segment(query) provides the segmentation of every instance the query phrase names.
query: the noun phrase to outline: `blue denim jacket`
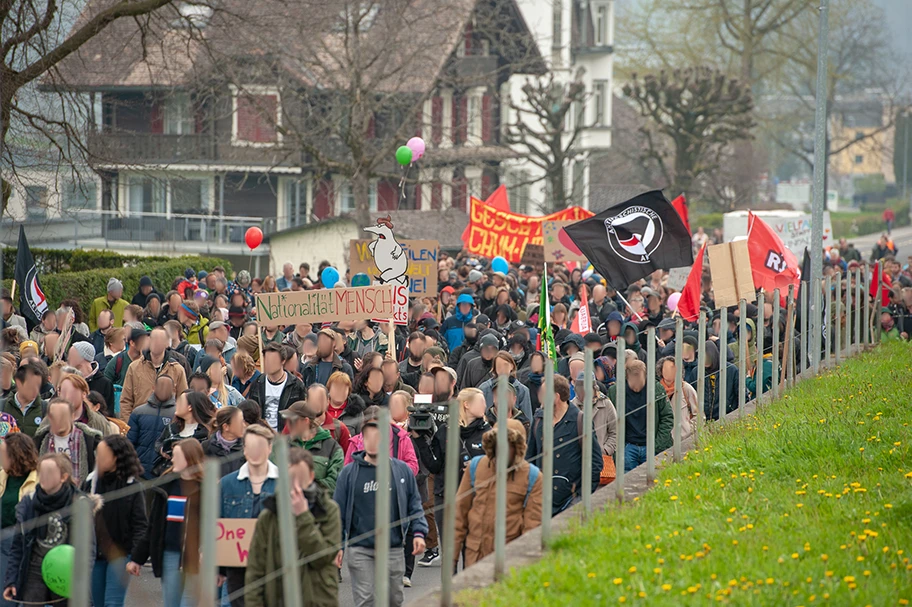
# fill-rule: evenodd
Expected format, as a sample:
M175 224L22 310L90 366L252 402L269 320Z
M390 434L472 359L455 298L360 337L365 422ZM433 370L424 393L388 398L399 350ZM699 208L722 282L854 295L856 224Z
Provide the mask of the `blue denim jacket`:
M254 494L249 478L249 470L247 462L238 470L223 477L220 482L221 500L221 518L257 518L261 512L263 503L267 496L274 494L279 473L278 467L271 462L267 462L267 478L262 487L259 495Z

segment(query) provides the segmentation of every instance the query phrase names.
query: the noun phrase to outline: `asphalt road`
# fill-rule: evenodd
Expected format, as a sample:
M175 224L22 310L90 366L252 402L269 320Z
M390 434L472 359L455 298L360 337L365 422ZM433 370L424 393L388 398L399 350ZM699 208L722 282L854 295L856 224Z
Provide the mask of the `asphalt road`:
M897 228L893 230L891 236L898 251L897 259L905 264L909 256L912 256L912 227ZM858 237L850 240L861 253L865 260L869 259L872 248L880 236L877 232L876 234Z

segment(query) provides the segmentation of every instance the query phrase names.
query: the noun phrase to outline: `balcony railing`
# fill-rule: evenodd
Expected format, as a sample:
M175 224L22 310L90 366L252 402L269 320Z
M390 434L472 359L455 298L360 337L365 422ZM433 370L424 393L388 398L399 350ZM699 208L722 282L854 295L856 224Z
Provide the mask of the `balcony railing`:
M176 162L199 161L206 161L214 158L214 147L209 135L195 134L179 135L106 132L102 133L90 133L88 137L88 147L93 160L100 163L121 163L128 162L159 163L167 164Z

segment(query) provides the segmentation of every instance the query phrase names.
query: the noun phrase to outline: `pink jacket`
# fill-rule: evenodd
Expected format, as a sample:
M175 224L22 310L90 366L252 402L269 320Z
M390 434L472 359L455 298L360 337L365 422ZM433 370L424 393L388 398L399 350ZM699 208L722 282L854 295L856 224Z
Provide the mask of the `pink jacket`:
M398 436L398 459L403 462L412 470L413 474L417 475L419 471L419 467L417 457L410 437L406 430L396 426L391 426L391 432L395 430ZM349 445L345 455L344 466L353 462L353 454L364 449L362 433L350 437ZM391 436L390 452L390 456L394 458L394 444Z

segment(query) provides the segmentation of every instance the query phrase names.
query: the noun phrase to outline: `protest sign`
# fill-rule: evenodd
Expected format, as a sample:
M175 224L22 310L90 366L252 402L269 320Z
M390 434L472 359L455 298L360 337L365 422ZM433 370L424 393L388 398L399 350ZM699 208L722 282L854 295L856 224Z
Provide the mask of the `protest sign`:
M399 242L408 261L408 266L406 271L410 296L437 295L438 278L437 267L439 244L437 240L400 240ZM380 274L369 246L371 239L352 239L350 243L350 251L349 264L352 275L363 273L375 280Z
M394 312L393 289L392 285L371 285L373 286L324 289L320 290L273 293L261 293L256 295L256 317L260 326L292 325L303 322L315 323L348 320L391 319Z
M755 301L755 293L749 252L746 239L707 247L709 255L714 297L717 308L726 307L737 305L741 299L751 302Z
M251 518L219 518L217 522L216 548L217 554L217 566L222 567L246 567L250 545L252 540L257 519Z
M550 262L565 262L570 261L587 262L587 259L569 237L564 229L568 225L576 222L574 221L544 221L542 225L544 252L544 260Z
M593 216L591 212L579 207L572 207L547 216L537 217L521 215L496 209L473 197L471 201L469 229L465 244L469 252L487 257L503 256L510 263L520 263L527 244L542 245L542 224L546 221L575 221Z
M393 285L393 312L392 316L383 318L378 317L371 319L375 322L380 322L387 323L392 319L394 324L404 326L408 325L409 297L408 287L397 285Z
M692 267L682 267L680 268L673 268L669 270L666 282L667 287L676 291L681 291L686 283L688 277Z

